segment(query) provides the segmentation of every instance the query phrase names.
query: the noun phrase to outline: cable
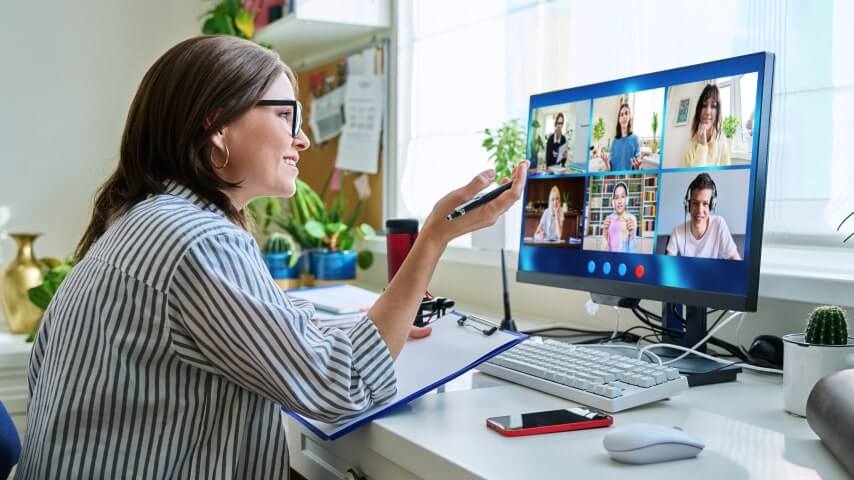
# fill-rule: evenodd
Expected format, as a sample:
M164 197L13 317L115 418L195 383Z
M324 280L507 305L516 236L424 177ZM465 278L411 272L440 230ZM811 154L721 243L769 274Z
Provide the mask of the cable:
M640 350L637 346L627 345L616 345L601 344L597 345L590 345L586 348L625 348L632 349L636 351ZM661 359L658 355L648 351L643 352L641 353L648 355L660 365L664 365Z
M591 330L560 326L555 326L551 327L547 327L535 329L521 331L521 333L528 335L536 335L544 332L553 331L566 331L574 333L581 333L593 335L605 335L610 333L610 331Z
M692 352L705 357L713 358L695 350L695 349L703 344L713 336L715 332L719 330L736 317L743 314L743 312L734 312L734 313L721 322L704 337L689 349L679 346L671 344L664 344L666 343L646 346L641 349L642 352L652 348L671 347L686 351L683 354L665 363L666 364L670 364L682 359ZM638 359L642 358L639 354Z
M614 330L610 338L612 340L616 337L619 332L620 320L621 317L620 310L617 306L613 306L614 310L616 314Z
M648 348L659 346L664 346L675 349L684 351L683 356L690 354L694 354L699 356L719 363L724 364L724 368L729 365L740 364L745 368L763 372L782 374L783 370L754 366L754 365L742 362L731 362L697 351L692 348L683 347L676 345L663 344L659 345L651 345L641 349L641 353L648 353L644 351ZM678 358L664 362L662 365L668 365L683 357L678 357ZM641 358L640 353L637 359Z

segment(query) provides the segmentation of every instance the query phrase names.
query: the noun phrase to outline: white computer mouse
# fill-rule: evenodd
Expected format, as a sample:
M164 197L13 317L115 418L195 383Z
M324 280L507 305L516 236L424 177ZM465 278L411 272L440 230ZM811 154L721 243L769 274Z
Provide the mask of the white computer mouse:
M636 464L644 464L662 462L696 457L705 446L701 440L676 428L668 426L644 423L636 423L619 427L615 427L604 436L603 445L611 458L621 463Z

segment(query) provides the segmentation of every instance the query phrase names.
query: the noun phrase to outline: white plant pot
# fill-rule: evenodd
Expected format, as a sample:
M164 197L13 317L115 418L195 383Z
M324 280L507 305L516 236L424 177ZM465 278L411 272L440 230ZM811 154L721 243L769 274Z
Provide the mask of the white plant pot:
M804 334L790 334L783 336L784 348L783 398L785 410L795 415L806 416L806 406L809 395L818 380L828 375L845 369L854 368L854 337L849 337L848 345L814 345L804 342Z

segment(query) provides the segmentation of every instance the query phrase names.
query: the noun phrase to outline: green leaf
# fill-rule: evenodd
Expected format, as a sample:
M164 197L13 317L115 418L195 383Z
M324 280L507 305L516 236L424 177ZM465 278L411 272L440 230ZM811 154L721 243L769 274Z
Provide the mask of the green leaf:
M254 37L254 14L250 11L245 9L241 9L234 18L234 24L238 32L243 38L250 39Z
M323 224L316 220L312 219L307 220L304 226L305 230L310 236L320 240L324 239L326 236L326 231Z
M374 255L371 251L367 250L363 250L358 253L357 258L357 264L361 269L365 270L369 269L372 265L374 261Z
M25 340L26 343L32 343L36 340L37 336L37 331L30 333Z
M325 224L325 230L329 236L338 233L344 232L344 231L348 230L347 226L341 222L334 222Z
M37 307L43 311L46 310L52 298L52 293L48 292L47 289L42 286L39 286L28 289L28 297L31 302Z
M347 231L341 231L337 236L337 250L348 251L352 249L354 245L355 241L355 237Z
M370 225L366 223L362 223L364 224L359 225L356 231L359 238L363 239L372 237L376 236L376 232L374 228Z

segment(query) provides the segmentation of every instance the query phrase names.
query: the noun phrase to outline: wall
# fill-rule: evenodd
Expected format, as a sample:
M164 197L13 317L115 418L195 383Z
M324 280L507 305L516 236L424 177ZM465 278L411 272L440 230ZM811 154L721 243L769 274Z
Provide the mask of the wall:
M620 101L620 94L615 96L600 98L594 100L593 105L593 111L592 122L590 128L594 128L599 118L603 119L605 130L604 135L599 142L599 146L608 146L614 139L618 120L617 116L619 111ZM591 142L595 141L591 137Z
M7 208L9 219L5 226L0 219L0 232L28 230L46 233L36 244L36 255L65 256L73 250L89 220L94 193L116 164L119 141L130 102L143 75L156 58L177 42L201 32L201 15L214 4L197 0L110 0L81 0L77 1L45 0L36 2L6 2L0 20L0 53L4 66L0 81L4 104L0 112L0 217ZM0 241L0 265L4 268L13 255L13 242L4 236Z
M667 168L681 167L684 153L688 149L691 133L691 124L699 97L706 83L706 81L688 84L678 85L670 88L667 93L668 98L667 105L667 120L664 125L664 133L663 166ZM679 126L674 125L678 111L679 101L685 98L691 98L687 123Z

